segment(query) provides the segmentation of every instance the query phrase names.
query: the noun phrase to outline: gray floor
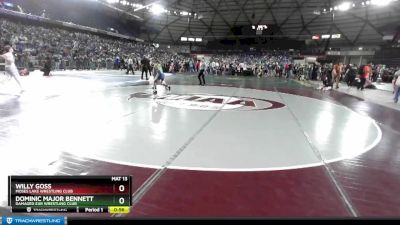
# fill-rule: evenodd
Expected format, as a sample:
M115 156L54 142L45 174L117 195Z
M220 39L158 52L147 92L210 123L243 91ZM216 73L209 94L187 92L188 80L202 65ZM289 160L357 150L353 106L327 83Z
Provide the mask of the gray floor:
M16 118L18 122L14 128L16 133L2 143L6 158L15 159L24 154L27 164L34 155L44 155L39 159L47 162L65 152L84 157L122 164L153 168L160 168L167 159L189 139L193 139L182 153L169 168L198 170L239 171L261 171L300 168L320 165L321 161L313 154L313 147L319 149L325 161L331 162L359 155L372 148L380 139L381 133L374 121L351 111L344 107L314 99L275 92L229 87L176 85L170 94L181 95L201 94L215 96L237 96L247 98L271 100L283 103L286 107L278 109L254 111L241 111L223 110L219 104L209 104L219 110L215 111L188 109L188 104L180 108L170 107L166 100L162 104L152 98L128 98L135 93L151 93L151 85L106 88L100 81L68 77L36 78L30 77L25 84L30 88L19 100L24 109ZM45 94L54 98L44 102L40 100ZM171 100L170 102L184 104L184 100ZM207 123L200 134L195 133ZM26 153L27 148L37 151ZM309 136L309 141L304 135L305 131ZM315 145L310 147L310 141Z

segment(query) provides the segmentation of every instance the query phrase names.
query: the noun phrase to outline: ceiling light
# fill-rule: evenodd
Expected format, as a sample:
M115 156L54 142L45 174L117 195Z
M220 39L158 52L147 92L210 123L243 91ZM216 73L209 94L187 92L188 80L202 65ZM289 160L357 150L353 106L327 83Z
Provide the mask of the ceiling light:
M394 1L392 0L372 0L369 2L373 5L380 6L384 6L388 5L392 2ZM369 0L367 3L368 5Z
M150 9L150 12L156 15L159 15L165 11L164 7L158 4L153 4Z
M346 11L350 9L351 7L351 3L349 2L345 2L341 3L338 7L338 10L341 11Z
M328 35L323 35L322 34L321 39L327 39L331 38L331 35L327 34Z

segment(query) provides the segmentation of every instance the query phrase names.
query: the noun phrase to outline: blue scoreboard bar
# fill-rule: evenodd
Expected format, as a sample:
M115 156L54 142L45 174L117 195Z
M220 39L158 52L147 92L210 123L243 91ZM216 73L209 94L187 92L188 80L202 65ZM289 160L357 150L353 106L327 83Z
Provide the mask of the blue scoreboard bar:
M3 216L1 221L1 225L36 225L40 224L45 225L51 224L52 225L66 225L68 220L64 217L32 217L12 216Z

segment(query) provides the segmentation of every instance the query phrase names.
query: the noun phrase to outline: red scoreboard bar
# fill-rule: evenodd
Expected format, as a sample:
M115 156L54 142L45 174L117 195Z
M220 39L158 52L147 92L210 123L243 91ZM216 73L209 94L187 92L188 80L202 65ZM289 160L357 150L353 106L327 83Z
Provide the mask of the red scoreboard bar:
M9 176L9 183L8 181L9 192L8 205L12 208L12 212L45 213L105 213L128 213L131 206L132 186L132 176Z

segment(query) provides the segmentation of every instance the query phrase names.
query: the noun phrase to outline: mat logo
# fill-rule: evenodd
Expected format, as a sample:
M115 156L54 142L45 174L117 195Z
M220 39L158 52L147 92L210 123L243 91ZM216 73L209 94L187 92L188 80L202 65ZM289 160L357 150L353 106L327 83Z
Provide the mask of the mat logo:
M211 111L222 110L250 111L259 110L264 110L277 109L285 107L285 105L279 102L269 100L244 97L238 97L213 95L195 94L180 95L176 94L167 95L155 98L155 101L159 104L170 107L185 109L196 110L207 110ZM150 98L153 96L151 94L141 93L136 93L131 95L129 99L136 98Z

